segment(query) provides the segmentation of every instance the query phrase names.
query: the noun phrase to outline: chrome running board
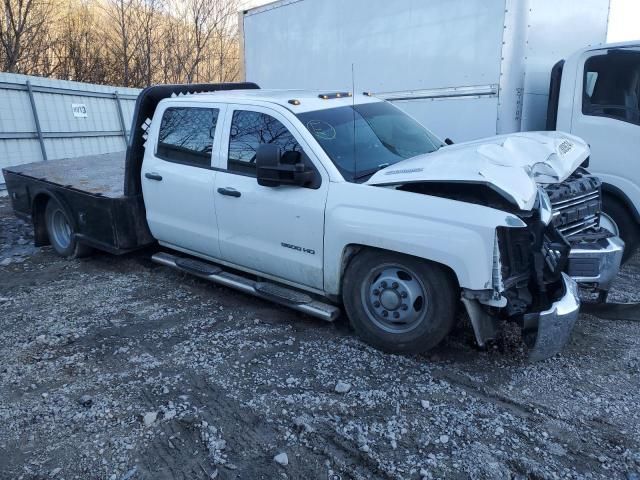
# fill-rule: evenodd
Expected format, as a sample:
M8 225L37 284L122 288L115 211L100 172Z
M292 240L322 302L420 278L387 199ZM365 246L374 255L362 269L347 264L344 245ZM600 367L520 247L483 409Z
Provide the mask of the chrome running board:
M191 258L177 256L163 252L152 255L152 261L221 285L226 286L257 297L274 302L325 321L334 322L340 314L340 309L333 305L316 300L306 293L270 282L258 281L225 271L217 265L204 261Z

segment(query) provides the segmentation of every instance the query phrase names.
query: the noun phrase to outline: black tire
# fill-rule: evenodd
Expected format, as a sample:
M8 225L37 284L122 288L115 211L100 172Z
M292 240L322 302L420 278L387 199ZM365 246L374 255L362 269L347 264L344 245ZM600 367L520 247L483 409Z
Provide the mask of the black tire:
M457 303L457 289L451 275L441 267L433 263L407 256L368 248L360 253L350 262L344 277L343 300L346 312L355 331L363 341L381 350L392 353L419 353L427 351L441 342L454 326ZM418 287L422 292L423 298L421 302L417 298ZM388 316L383 317L384 310Z
M632 257L640 244L640 227L631 213L622 202L610 195L603 196L603 211L615 224L618 230L619 235L625 243L625 247L623 255L622 262L625 263Z
M85 245L77 241L75 237L75 230L74 225L70 220L69 214L57 201L50 199L47 203L45 210L45 223L50 243L56 253L61 256L67 258L80 258L90 255L92 251L91 247Z

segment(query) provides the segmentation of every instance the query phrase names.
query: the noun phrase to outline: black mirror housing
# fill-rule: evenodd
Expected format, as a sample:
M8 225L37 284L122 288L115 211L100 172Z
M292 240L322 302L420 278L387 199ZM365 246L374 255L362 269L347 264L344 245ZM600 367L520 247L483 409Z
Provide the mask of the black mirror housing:
M282 185L287 185L304 186L312 182L314 177L314 172L305 165L301 160L301 156L300 152L288 152L287 163L282 163L282 153L279 146L272 144L261 144L256 154L257 178L258 184L262 186L276 187ZM298 153L298 161L293 163L291 158L294 153Z

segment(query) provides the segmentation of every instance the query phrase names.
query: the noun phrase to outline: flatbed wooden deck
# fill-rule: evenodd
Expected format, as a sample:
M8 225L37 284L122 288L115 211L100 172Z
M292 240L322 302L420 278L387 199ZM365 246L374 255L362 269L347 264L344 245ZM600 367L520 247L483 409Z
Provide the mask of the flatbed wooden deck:
M52 160L9 167L5 167L5 171L27 176L56 185L110 198L119 198L124 196L125 159L126 151L112 153L86 156L68 159Z

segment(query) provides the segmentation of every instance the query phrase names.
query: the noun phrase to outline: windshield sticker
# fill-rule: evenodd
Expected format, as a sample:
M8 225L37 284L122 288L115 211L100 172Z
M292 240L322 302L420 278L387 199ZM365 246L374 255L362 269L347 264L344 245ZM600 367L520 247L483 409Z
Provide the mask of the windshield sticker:
M316 138L324 140L332 140L336 138L336 131L334 127L328 123L324 121L320 120L311 120L307 123L307 127L309 130Z

